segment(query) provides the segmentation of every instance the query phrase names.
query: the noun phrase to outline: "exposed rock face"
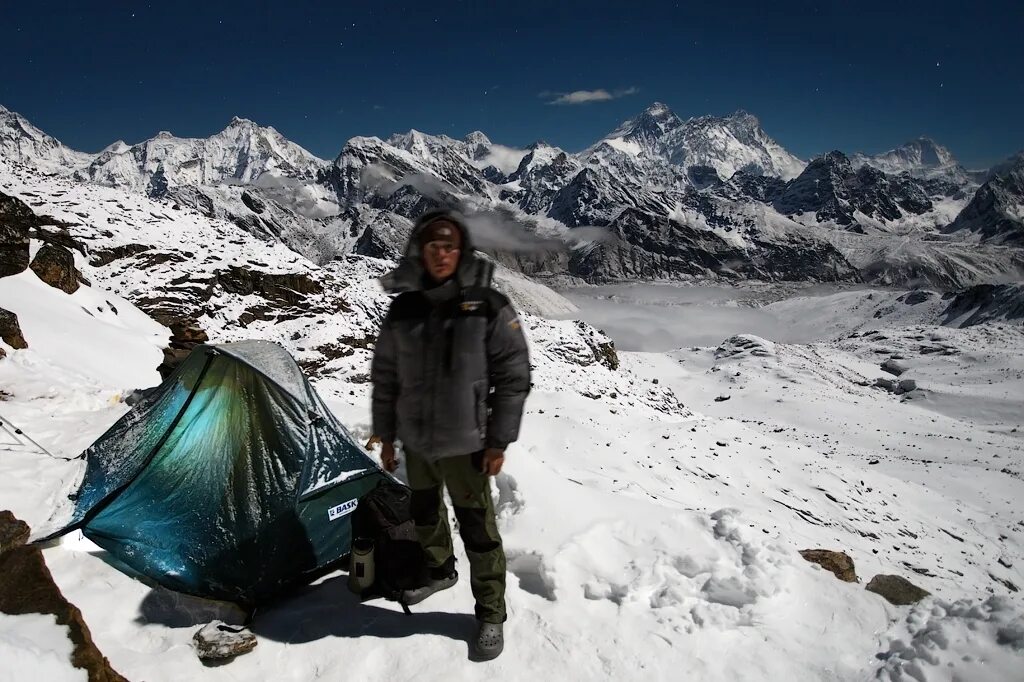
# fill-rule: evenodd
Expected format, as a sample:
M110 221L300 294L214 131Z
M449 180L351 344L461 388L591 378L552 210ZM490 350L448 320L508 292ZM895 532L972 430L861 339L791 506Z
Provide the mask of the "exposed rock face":
M905 362L890 358L883 362L880 366L882 370L895 376L899 376L906 372L908 368Z
M910 605L918 602L931 594L927 591L914 585L902 577L894 575L876 575L866 586L867 590L880 595L894 605Z
M889 176L870 166L864 166L854 171L848 158L840 152L832 151L812 161L800 176L790 182L774 201L775 208L782 214L791 215L813 212L819 222L832 221L854 231L863 231L856 219L855 211L880 220L895 220L906 214L919 215L932 209L933 204L918 182L908 176Z
M163 362L157 367L162 379L166 379L180 363L184 361L195 347L209 341L209 337L195 318L185 316L150 314L155 320L171 329L172 335L168 345L163 351L164 355Z
M57 623L68 627L70 638L74 647L70 664L87 672L89 682L126 682L124 678L112 669L108 661L97 648L78 608L66 600L53 580L38 547L24 545L27 534L27 525L17 520L9 511L0 512L0 612L13 615L37 613L55 615Z
M17 315L0 307L0 338L11 347L17 349L23 349L29 347L19 326Z
M1024 247L1024 212L1021 208L1024 203L1024 154L1021 154L977 190L973 198L950 225L946 229L947 233L965 231L978 234L983 241Z
M78 290L82 278L81 274L75 267L73 254L65 247L52 244L45 244L39 250L31 263L30 267L42 281L69 294L73 293Z
M1024 284L1019 283L1011 284L982 284L973 286L959 293L951 300L943 314L942 324L950 324L956 322L957 326L964 327L996 320L1018 321L1024 319Z
M218 274L218 282L225 291L241 295L257 294L267 299L291 305L301 303L307 294L323 293L322 287L306 275L300 274L272 274L233 266Z
M844 552L819 549L800 550L801 557L810 562L814 563L831 572L839 579L846 582L857 582L858 580L852 558Z
M37 224L38 220L34 213L23 201L0 192L0 277L17 274L25 270L29 265L29 229Z
M0 512L0 555L7 551L24 545L27 541L30 535L30 528L25 522L17 519L11 511L4 510Z
M593 282L633 279L678 279L688 277L717 277L727 279L743 278L834 281L858 280L857 272L836 249L826 242L793 235L784 240L761 239L754 230L744 234L744 248L716 232L635 209L624 209L612 222L608 239L574 252L569 263L570 273Z

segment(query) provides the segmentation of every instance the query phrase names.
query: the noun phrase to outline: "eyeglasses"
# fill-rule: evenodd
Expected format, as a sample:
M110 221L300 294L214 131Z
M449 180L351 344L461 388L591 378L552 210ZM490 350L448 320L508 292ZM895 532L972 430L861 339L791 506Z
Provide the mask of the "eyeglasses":
M425 246L425 251L433 255L447 255L461 251L455 243L444 241L430 241Z

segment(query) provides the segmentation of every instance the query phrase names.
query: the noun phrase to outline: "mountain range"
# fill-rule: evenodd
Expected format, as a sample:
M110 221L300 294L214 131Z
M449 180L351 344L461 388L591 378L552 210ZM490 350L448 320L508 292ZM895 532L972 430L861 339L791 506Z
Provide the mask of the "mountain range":
M353 137L333 161L320 159L272 129L238 117L209 138L179 138L165 131L132 146L119 140L96 155L71 150L18 115L0 106L0 155L4 160L72 179L168 199L214 217L231 220L259 238L280 241L321 264L349 252L392 258L401 254L413 218L435 205L456 206L468 215L482 247L504 264L533 276L572 276L593 282L621 280L766 280L861 281L890 284L923 283L953 289L987 281L1018 278L1024 266L1024 158L1021 154L987 171L967 171L942 145L923 137L876 156L832 151L804 162L767 135L756 117L742 110L726 117L703 116L684 120L657 101L578 154L538 141L524 150L496 144L478 130L460 139L413 130L387 138Z

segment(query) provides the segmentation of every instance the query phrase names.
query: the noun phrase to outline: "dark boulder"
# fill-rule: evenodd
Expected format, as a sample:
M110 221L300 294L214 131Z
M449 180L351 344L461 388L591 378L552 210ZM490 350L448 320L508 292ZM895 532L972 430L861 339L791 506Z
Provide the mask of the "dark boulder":
M910 605L918 602L931 594L927 591L914 585L907 580L897 575L876 575L866 586L867 590L880 595L894 605Z
M78 290L82 278L81 274L75 267L73 254L65 247L53 244L44 244L39 250L31 263L30 267L42 281L51 286L70 294Z
M857 582L857 576L852 558L844 552L819 549L800 550L800 555L809 562L814 563L831 572L839 579L846 582Z
M0 307L0 338L8 345L15 349L26 349L28 345L22 333L16 314Z

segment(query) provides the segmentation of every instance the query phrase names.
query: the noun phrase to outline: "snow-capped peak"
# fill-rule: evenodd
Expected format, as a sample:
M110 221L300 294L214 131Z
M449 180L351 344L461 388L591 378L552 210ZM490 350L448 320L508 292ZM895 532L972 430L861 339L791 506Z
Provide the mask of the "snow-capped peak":
M745 111L739 110L727 117L703 116L683 121L666 104L655 102L637 116L626 121L611 133L581 154L583 158L623 155L627 157L657 159L684 168L703 166L712 167L720 177L727 179L739 170L789 179L797 176L804 169L805 163L789 153L763 131L757 118Z
M876 155L854 154L851 160L855 168L868 165L890 174L897 174L905 172L918 177L936 177L955 176L959 178L964 175L964 171L950 151L930 138L922 136L888 151Z
M664 136L682 125L682 120L665 104L658 102L654 102L637 116L624 122L614 131L601 141L621 140L627 143L637 143L645 150L654 151L658 143ZM611 146L618 148L613 142Z
M116 143L99 155L89 166L78 171L77 176L108 185L144 189L149 187L154 174L160 173L169 186L217 184L223 182L254 183L264 176L312 179L329 163L319 159L300 146L288 140L272 127L263 127L248 119L233 117L226 128L208 138L178 138L168 131L161 131L154 137L129 147Z
M490 146L493 144L488 137L481 131L473 131L465 136L464 142L472 146Z
M119 139L102 150L97 156L105 154L121 154L131 148L125 141Z
M69 148L56 139L37 128L21 115L0 105L0 155L24 163L29 164L50 172L61 172L86 165L95 157Z
M456 149L462 152L463 143L446 135L431 135L411 128L406 134L395 134L389 137L386 142L393 147L404 150L425 161L430 161L438 151Z
M708 115L689 119L664 139L665 152L670 162L687 167L697 165L713 167L721 178L728 178L740 170L751 173L790 179L800 174L806 164L791 154L764 132L757 117L741 109L726 117L720 117Z

